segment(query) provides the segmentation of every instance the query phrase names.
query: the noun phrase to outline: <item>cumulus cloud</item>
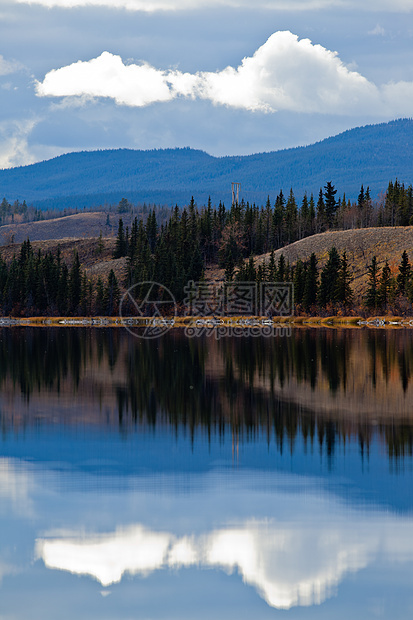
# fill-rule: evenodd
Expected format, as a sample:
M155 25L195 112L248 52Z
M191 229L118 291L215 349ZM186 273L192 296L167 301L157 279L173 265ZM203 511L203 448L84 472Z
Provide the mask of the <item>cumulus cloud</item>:
M180 11L202 9L206 8L211 9L222 7L241 8L251 9L251 0L14 0L18 3L41 5L50 8L58 7L63 8L71 8L92 6L148 12L163 11ZM357 9L361 6L357 0L255 0L254 9L301 11L317 10L329 8L340 8ZM393 12L398 11L412 11L412 0L363 0L363 10L384 10Z
M144 62L140 64L124 64L121 58L106 51L98 57L88 61L82 61L48 72L43 81L36 84L37 95L51 97L78 97L81 104L91 98L104 97L113 99L117 104L135 107L142 107L157 102L167 102L178 97L209 100L214 104L253 111L274 112L282 110L303 113L354 115L367 113L371 115L412 115L411 94L413 82L401 82L378 87L356 71L350 70L340 59L338 54L312 42L308 39L302 39L288 31L275 32L251 57L244 58L238 67L226 67L223 71L211 72L185 73L175 70L160 70Z

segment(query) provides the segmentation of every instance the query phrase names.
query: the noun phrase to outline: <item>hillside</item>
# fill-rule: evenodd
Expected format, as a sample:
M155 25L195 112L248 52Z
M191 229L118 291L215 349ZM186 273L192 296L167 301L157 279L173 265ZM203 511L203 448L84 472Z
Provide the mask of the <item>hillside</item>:
M282 253L291 265L295 265L298 259L307 260L314 251L317 257L319 270L323 267L327 260L329 251L334 245L340 254L346 251L350 268L353 274L352 288L357 298L365 293L367 285L367 266L371 263L372 257L376 255L380 269L387 258L393 274L397 272L403 250L407 251L409 258L413 263L413 226L407 227L386 227L325 232L311 236L279 249L274 254L277 262ZM36 224L44 224L36 230L46 236L40 240L29 235L34 249L55 253L60 246L63 260L71 264L75 249L79 254L81 265L91 279L96 280L99 275L104 278L108 276L110 269L114 270L120 284L124 283L126 272L126 258L113 260L112 256L116 241L114 236L103 236L103 251L99 252L98 234L86 237L87 225L90 231L101 222L102 213L84 214L21 226L32 226L32 232ZM0 256L8 262L20 251L20 241L0 247ZM213 265L206 269L206 278L212 280L224 280L224 270ZM84 236L80 237L68 234L74 221L76 227L80 221L83 226ZM270 253L255 257L256 266L264 261L269 262ZM48 238L47 234L56 233L56 238ZM23 235L22 241L28 237Z
M377 256L378 264L381 269L387 259L393 273L396 273L401 257L402 252L406 250L411 261L413 260L413 226L406 227L385 227L339 231L331 231L318 234L303 239L278 250L274 253L277 261L283 253L288 262L294 266L298 260L307 260L314 251L318 260L318 268L323 267L327 260L329 251L334 245L340 254L346 251L350 268L353 273L352 287L356 295L364 294L367 284L367 267L371 262L373 255ZM256 258L257 265L264 260L268 263L271 254L265 254Z
M101 231L103 236L110 236L112 233L112 226L106 226L107 217L106 213L100 212L93 212L91 213L82 213L59 218L26 223L22 223L0 226L0 245L4 245L11 242L20 243L28 238L32 241L41 241L57 239L66 239L71 238L76 239L80 237L87 238L98 237ZM113 216L111 217L112 223L117 229L118 218Z
M413 181L413 119L402 119L396 121L353 129L309 146L253 155L215 158L206 153L188 148L144 151L126 149L71 153L41 163L0 171L0 194L12 202L16 199L23 200L41 207L79 207L118 202L124 196L134 203L145 202L171 205L188 203L192 195L199 204L206 203L209 194L216 205L221 199L228 205L231 199L231 182L241 182L241 197L252 202L264 203L268 195L274 200L281 187L286 194L292 186L298 199L307 191L315 193L330 179L342 195L344 191L349 198L356 198L362 184L369 185L373 199L386 189L389 181L396 178L408 185Z
M50 252L55 255L59 246L61 252L61 256L63 261L70 265L72 264L75 250L78 252L81 268L85 270L87 275L92 281L96 281L99 276L104 280L106 280L111 269L113 269L121 285L124 281L126 276L126 258L113 259L112 255L115 248L115 238L102 238L102 251L99 250L99 238L75 238L71 237L31 242L35 252L40 249L44 252ZM0 247L0 255L8 264L12 260L13 256L18 254L20 250L20 244L16 243Z

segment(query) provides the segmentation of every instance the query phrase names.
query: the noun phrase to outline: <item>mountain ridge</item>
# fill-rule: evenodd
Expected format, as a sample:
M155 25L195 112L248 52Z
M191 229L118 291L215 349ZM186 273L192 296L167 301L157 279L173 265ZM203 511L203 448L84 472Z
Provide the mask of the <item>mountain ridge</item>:
M94 206L106 203L116 204L123 196L136 203L143 202L183 206L193 195L198 204L205 204L210 196L215 205L221 200L229 204L231 200L231 181L241 182L241 197L252 202L263 203L269 195L272 202L282 188L285 195L292 187L298 201L305 192L317 194L327 181L332 181L341 196L345 192L347 197L356 198L362 184L369 186L373 199L386 190L389 181L396 179L408 185L413 181L413 119L399 119L390 122L354 128L310 145L248 155L215 157L199 149L188 148L137 150L127 148L72 152L41 162L0 171L0 193L10 201L23 200L41 208L54 208Z

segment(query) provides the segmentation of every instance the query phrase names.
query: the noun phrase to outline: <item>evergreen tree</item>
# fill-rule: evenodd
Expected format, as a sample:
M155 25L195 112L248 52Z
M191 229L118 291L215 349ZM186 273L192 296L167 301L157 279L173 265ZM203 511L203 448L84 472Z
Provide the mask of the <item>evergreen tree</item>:
M68 313L69 302L68 295L68 288L69 274L66 262L61 265L58 283L57 298L57 306L58 312L60 316L66 316Z
M319 233L325 231L327 224L327 218L324 200L322 189L320 187L318 200L317 204L316 223L316 232Z
M301 305L303 301L305 285L306 277L306 267L300 258L297 262L296 267L294 273L293 281L294 287L294 303Z
M387 258L383 267L377 291L377 305L385 309L390 300L390 296L392 285L392 281L391 272Z
M379 276L380 270L377 264L377 260L376 256L373 256L371 264L367 267L368 273L368 287L364 299L365 303L368 308L375 309L378 304L378 294Z
M275 261L274 250L272 250L270 256L270 258L268 268L268 280L271 282L275 282L277 277L277 270Z
M287 238L287 243L293 243L297 238L297 206L292 188L291 188L285 211L285 223Z
M80 300L81 296L81 272L79 256L77 251L75 251L74 260L70 271L69 280L69 305L70 309L73 313L77 313L79 309Z
M113 269L111 269L108 277L107 284L104 296L104 303L106 314L107 316L111 316L117 313L118 309L120 296L120 292L116 277Z
M125 234L124 225L122 218L120 218L118 224L118 231L116 241L115 249L113 254L113 258L116 259L123 257L127 255L127 239Z
M400 294L405 295L411 276L411 267L406 250L402 254L401 261L398 269L399 271L397 278L397 289Z
M328 260L320 275L320 285L318 293L318 301L321 306L324 307L329 303L334 303L336 300L336 295L340 266L340 257L335 247L332 247L330 251Z
M102 280L100 276L99 277L96 286L95 309L95 314L98 315L102 315L104 312L104 288Z
M335 198L337 191L334 187L330 181L324 186L325 208L328 225L332 227L337 209L337 204Z
M315 253L312 253L306 270L306 274L305 281L303 297L303 305L305 310L308 311L316 304L318 292L318 278L317 259Z
M334 296L335 300L344 305L348 306L352 303L353 299L353 293L350 284L352 278L351 274L349 270L346 253L344 251L340 261L340 265L338 275Z

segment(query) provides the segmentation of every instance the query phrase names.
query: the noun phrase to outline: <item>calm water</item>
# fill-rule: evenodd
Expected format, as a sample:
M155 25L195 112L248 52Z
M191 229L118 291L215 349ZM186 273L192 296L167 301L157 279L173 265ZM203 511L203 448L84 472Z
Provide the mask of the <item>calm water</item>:
M413 614L413 336L409 331L294 330L276 338L188 338L176 330L157 341L140 341L123 330L17 329L0 330L0 619L118 620L145 619L320 619L410 618Z

